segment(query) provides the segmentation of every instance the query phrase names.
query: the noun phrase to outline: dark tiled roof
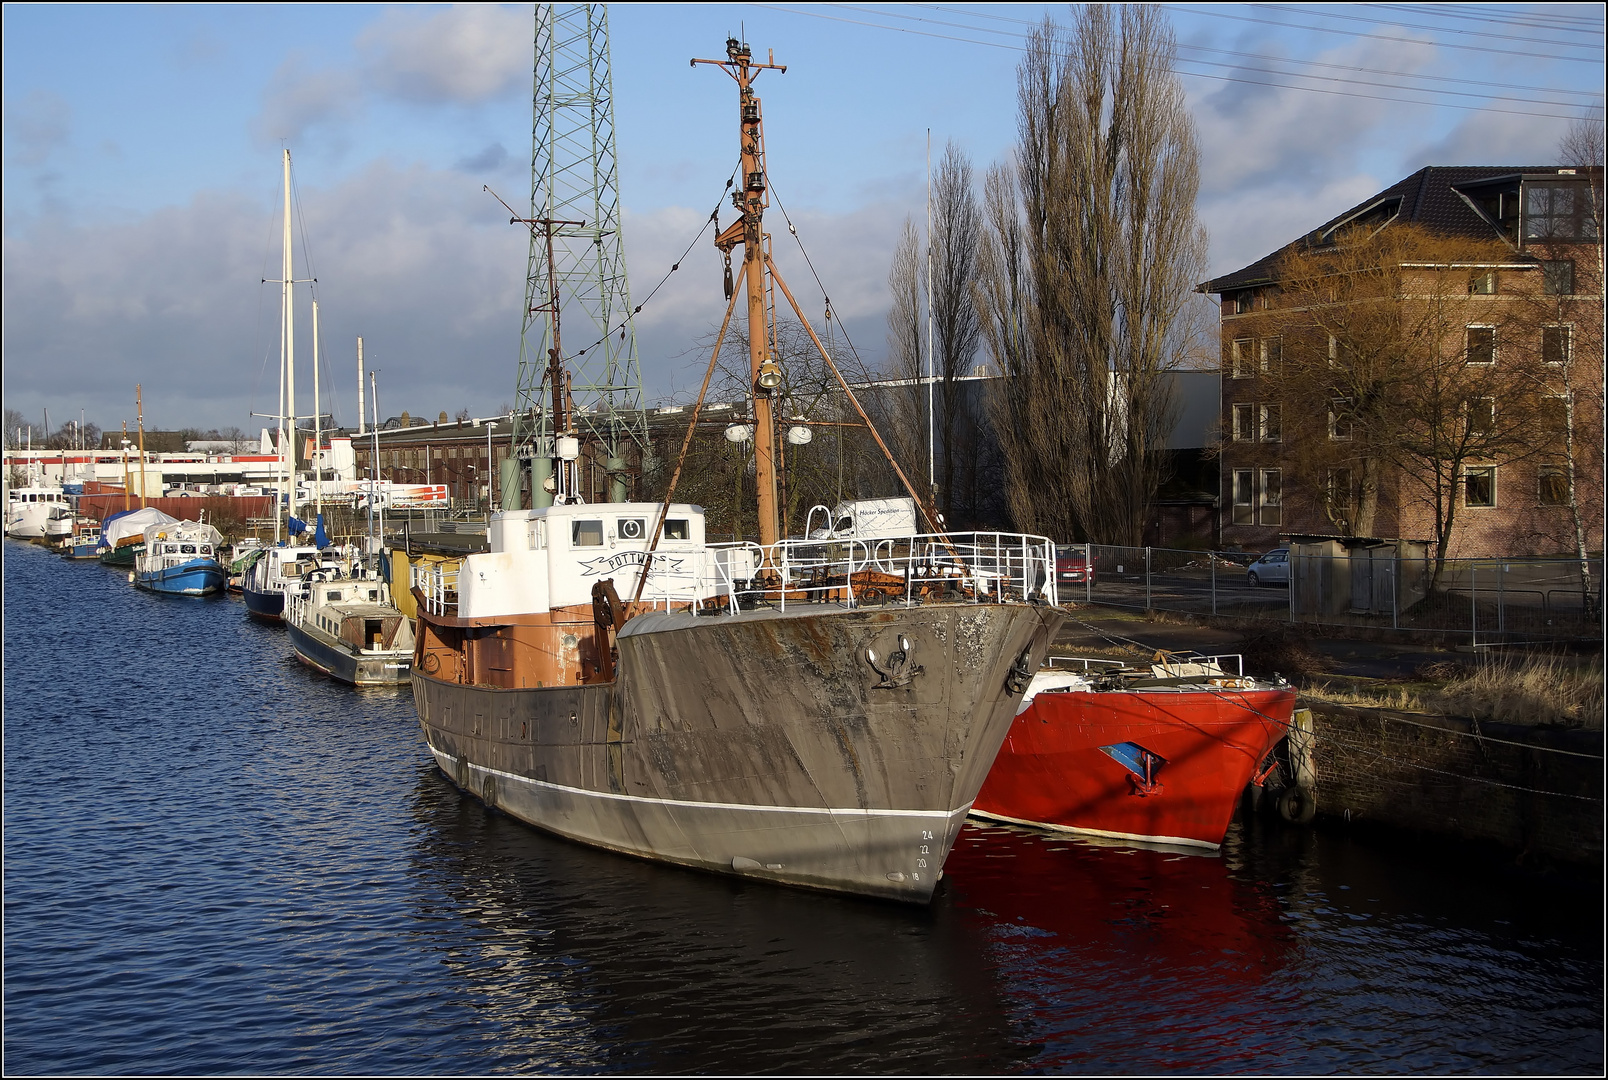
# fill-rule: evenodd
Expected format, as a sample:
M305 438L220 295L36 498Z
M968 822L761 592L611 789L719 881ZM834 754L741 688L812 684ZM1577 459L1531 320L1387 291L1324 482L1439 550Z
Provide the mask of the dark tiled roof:
M1467 236L1491 238L1497 231L1459 195L1454 188L1502 178L1557 173L1558 166L1474 166L1432 167L1420 170L1347 210L1305 236L1234 272L1202 283L1196 291L1217 294L1272 281L1274 269L1283 253L1297 244L1311 241L1337 225L1361 214L1378 203L1400 199L1398 221L1416 223L1438 231Z

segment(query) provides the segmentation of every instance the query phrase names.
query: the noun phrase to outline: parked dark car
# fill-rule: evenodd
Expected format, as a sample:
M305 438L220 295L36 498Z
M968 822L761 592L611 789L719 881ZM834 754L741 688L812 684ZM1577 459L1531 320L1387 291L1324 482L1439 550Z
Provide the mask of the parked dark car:
M1279 547L1268 552L1251 564L1247 572L1247 583L1251 586L1283 584L1288 585L1290 581L1289 564L1289 547Z
M1058 586L1088 583L1091 587L1095 581L1095 573L1093 567L1087 561L1087 549L1082 546L1057 546L1056 551L1056 578Z

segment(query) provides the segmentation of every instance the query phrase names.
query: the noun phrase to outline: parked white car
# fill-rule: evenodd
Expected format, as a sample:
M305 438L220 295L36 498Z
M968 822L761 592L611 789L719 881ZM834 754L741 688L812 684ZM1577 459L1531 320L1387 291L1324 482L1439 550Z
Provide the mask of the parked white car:
M1247 584L1253 586L1281 584L1288 585L1290 580L1289 569L1289 547L1280 547L1269 551L1250 565L1247 572Z

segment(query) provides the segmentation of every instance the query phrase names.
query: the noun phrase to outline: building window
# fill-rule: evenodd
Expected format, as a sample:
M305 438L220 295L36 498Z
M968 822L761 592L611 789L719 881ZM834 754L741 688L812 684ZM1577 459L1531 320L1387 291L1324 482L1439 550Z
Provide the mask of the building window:
M1250 404L1233 404L1232 409L1232 437L1235 442L1251 441L1255 435L1254 412L1255 406Z
M1497 291L1497 275L1495 270L1482 270L1471 275L1468 289L1469 295L1494 295Z
M1233 470L1232 479L1232 525L1254 525L1255 483L1255 474L1252 469Z
M1468 467L1464 473L1465 507L1494 507L1496 503L1495 467Z
M1495 431L1495 397L1483 396L1469 399L1467 409L1469 432L1473 435L1489 435Z
M1264 442L1282 442L1281 413L1281 406L1277 404L1261 405L1259 438Z
M1568 479L1565 467L1560 464L1542 464L1538 471L1538 500L1541 505L1559 506L1568 504Z
M1570 359L1571 328L1565 325L1542 327L1541 345L1542 359L1551 364L1564 364Z
M1258 523L1264 526L1278 526L1282 524L1281 500L1281 469L1266 469L1261 471L1258 513Z
M1251 365L1252 347L1252 339L1234 339L1231 348L1231 378L1248 378L1253 374Z
M1494 364L1496 344L1494 327L1471 325L1466 328L1466 359L1468 364Z
M1235 314L1245 314L1253 311L1255 294L1251 291L1247 290L1236 294L1235 299Z
M1543 292L1549 295L1572 295L1574 291L1574 262L1570 260L1546 260L1541 262L1543 277Z
M1333 509L1348 510L1352 504L1351 470L1347 469L1334 469L1327 472L1325 487L1325 494L1328 505Z
M1589 210L1590 196L1584 183L1566 181L1562 182L1527 182L1524 187L1524 237L1526 241L1593 242L1597 239L1597 228Z
M1276 375L1280 374L1282 369L1282 339L1278 337L1266 338L1260 342L1260 371L1265 374Z
M1328 416L1329 438L1334 441L1346 441L1352 439L1352 401L1348 398L1339 398L1331 400Z
M1341 357L1342 349L1338 338L1331 333L1328 337L1327 353L1328 359L1328 366L1332 369L1339 368L1341 364Z
M1548 395L1541 398L1539 405L1539 419L1541 432L1548 436L1559 437L1566 433L1568 425L1568 399L1562 395Z

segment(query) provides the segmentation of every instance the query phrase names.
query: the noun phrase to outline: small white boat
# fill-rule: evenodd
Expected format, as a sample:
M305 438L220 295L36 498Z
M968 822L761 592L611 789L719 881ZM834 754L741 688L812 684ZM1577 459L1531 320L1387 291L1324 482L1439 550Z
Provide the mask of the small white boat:
M411 620L390 603L388 587L383 581L365 578L326 579L316 570L305 583L302 591L287 596L284 619L297 659L346 683L359 686L401 684L409 679L415 638Z
M46 536L48 522L57 511L71 511L68 498L60 486L31 485L8 489L5 525L5 535L20 539L38 539Z

